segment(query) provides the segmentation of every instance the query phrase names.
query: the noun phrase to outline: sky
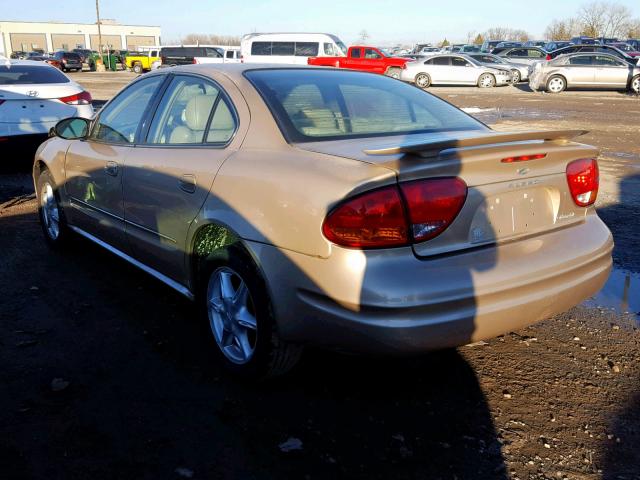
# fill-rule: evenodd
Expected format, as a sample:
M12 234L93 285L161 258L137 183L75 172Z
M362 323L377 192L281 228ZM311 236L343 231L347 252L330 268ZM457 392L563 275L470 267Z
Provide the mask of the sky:
M451 41L464 42L469 32L482 32L491 27L500 26L527 30L535 38L541 37L547 25L555 18L563 18L575 15L585 0L542 0L481 2L477 0L442 0L438 1L410 0L395 1L373 0L266 0L100 0L101 18L115 19L118 23L133 25L156 25L162 27L162 39L164 43L175 41L190 33L199 33L240 36L246 33L276 31L297 31L335 33L346 43L356 42L362 29L367 31L370 43L378 45L412 44L419 42L437 42L445 38ZM0 20L49 21L95 23L95 0L65 0L61 2L50 0L29 0L29 8L16 8L15 0L0 0ZM629 8L640 18L640 1L617 1Z

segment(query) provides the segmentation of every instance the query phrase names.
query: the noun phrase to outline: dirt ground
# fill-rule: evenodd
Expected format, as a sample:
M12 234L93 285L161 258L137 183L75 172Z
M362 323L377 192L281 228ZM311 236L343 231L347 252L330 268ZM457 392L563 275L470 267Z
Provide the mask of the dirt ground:
M29 175L14 156L0 177L0 478L95 479L263 478L578 479L640 479L640 332L640 255L636 238L640 229L640 98L619 93L567 92L557 96L528 92L525 86L486 90L470 88L435 88L431 91L499 129L566 128L591 130L584 140L601 148L601 186L598 211L614 233L616 272L602 294L569 312L526 329L485 342L413 359L364 358L310 350L295 372L270 384L245 384L228 377L215 362L207 328L196 321L192 305L170 289L91 244L78 240L72 253L48 251L39 228ZM106 100L135 76L125 72L75 75L97 100Z

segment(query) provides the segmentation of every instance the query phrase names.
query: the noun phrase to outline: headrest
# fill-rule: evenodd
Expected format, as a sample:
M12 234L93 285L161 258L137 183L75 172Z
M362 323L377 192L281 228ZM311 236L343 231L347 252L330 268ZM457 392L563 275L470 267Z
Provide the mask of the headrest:
M185 109L185 122L190 129L198 131L203 131L205 128L213 105L218 95L198 95L189 100Z

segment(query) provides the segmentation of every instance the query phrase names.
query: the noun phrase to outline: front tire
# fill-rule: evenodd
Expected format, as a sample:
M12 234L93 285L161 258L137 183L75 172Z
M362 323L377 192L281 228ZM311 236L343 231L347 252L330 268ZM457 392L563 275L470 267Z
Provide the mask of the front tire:
M513 70L512 71L512 82L513 84L517 84L521 82L521 75L519 70L515 69Z
M566 89L566 81L563 76L557 75L553 75L555 76L550 77L546 84L546 88L547 92L555 94L560 93Z
M201 293L201 304L211 331L214 345L219 358L227 369L240 376L253 379L261 379L281 375L293 368L298 361L302 351L302 347L282 341L279 337L267 288L257 268L246 256L233 250L226 260L211 264L206 268Z
M431 85L431 79L429 75L425 73L419 73L415 78L415 85L420 88L422 89L426 89L430 87Z
M479 88L490 88L495 87L496 83L496 79L495 78L492 74L488 73L483 73L479 78L477 84Z
M60 200L56 187L48 170L44 170L38 178L37 185L38 212L41 226L47 243L51 248L58 249L63 247L68 244L70 233L63 210L60 204Z

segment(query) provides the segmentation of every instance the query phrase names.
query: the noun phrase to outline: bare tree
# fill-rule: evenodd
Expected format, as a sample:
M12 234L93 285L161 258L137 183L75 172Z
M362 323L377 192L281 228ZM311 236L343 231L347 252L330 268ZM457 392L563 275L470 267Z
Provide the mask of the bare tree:
M240 45L240 38L235 36L229 36L210 34L199 34L191 33L181 38L180 43L183 44L199 44L222 45Z
M630 21L626 32L625 33L624 37L631 39L640 38L640 18Z
M519 29L514 29L502 27L494 27L487 30L484 34L484 38L488 40L497 40L520 41L525 41L529 40L530 36L526 31Z
M466 43L468 44L472 44L474 39L476 36L476 32L474 31L469 31L467 34L467 38Z
M602 34L603 36L614 37L624 36L628 30L629 25L632 17L632 11L627 7L620 4L609 4L605 16L605 25Z
M585 4L580 8L579 17L582 24L581 34L592 37L598 37L602 35L606 26L606 19L608 7L608 4L604 2L592 2Z
M547 27L544 34L546 39L551 40L569 40L573 37L580 34L582 30L582 26L580 22L577 18L570 18L562 20L555 20L550 24Z

